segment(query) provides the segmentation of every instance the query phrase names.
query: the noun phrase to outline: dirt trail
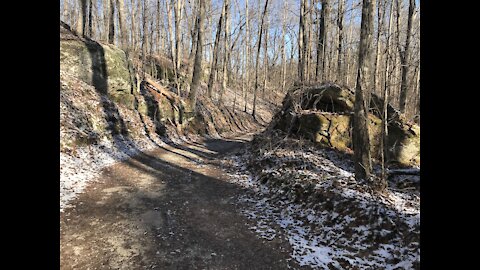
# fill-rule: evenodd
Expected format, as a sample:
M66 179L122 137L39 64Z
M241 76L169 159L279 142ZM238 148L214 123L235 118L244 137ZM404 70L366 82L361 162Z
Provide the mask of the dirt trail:
M290 246L281 236L271 241L260 239L249 228L249 221L240 213L241 205L236 205L236 196L246 191L241 188L224 180L228 176L215 165L222 155L240 148L252 135L226 140L206 140L201 142L176 145L160 146L157 150L134 157L104 170L99 181L92 184L72 202L73 207L65 210L61 215L61 244L60 249L61 269L288 269L287 265L294 268L299 268L294 262L289 260Z

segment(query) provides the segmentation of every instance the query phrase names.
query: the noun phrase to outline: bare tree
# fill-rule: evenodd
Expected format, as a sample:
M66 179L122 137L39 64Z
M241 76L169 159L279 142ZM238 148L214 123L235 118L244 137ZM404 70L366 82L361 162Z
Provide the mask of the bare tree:
M404 49L402 50L399 45L399 50L401 65L401 80L400 101L399 108L402 113L404 113L406 108L406 102L408 89L407 84L407 75L409 71L409 66L407 62L409 58L410 48L409 50L410 44L412 24L412 19L415 8L415 0L409 0L409 4L407 24L407 31ZM398 6L398 0L397 1Z
M223 103L223 95L225 92L227 88L228 79L229 57L229 50L230 52L229 43L230 27L229 18L230 2L229 0L225 0L225 6L224 21L225 25L224 38L225 45L224 43L224 50L223 55L224 57L223 62L223 66L222 71L223 69L222 82L222 87L220 91L219 101L219 105Z
M88 34L92 39L93 37L93 0L89 0L88 7Z
M108 27L108 43L113 44L114 44L115 32L115 5L114 1L116 0L107 0L107 1L109 5L109 11L108 22L109 20Z
M342 81L343 83L342 61L342 55L343 29L343 22L344 12L345 0L338 0L338 11L337 16L338 38L338 42L337 63L337 81Z
M316 80L322 80L322 81L326 79L325 72L325 59L327 31L326 25L326 19L328 15L328 0L322 0L321 3L322 3L319 27L319 38L317 46L317 52L316 75Z
M246 77L245 81L246 85L246 89L244 93L244 112L247 112L247 107L248 99L247 101L248 96L248 92L250 85L249 71L250 65L250 42L249 21L249 15L248 4L248 0L245 0L245 4L246 24L246 31L245 36L246 34L246 39L245 50L246 48L245 57L245 77Z
M198 0L199 8L198 7L197 25L198 29L197 30L197 41L194 65L191 90L188 97L192 108L195 110L197 92L200 85L200 80L202 76L202 67L203 45L203 26L205 18L205 0Z
M79 0L80 10L80 15L78 19L77 28L77 34L84 37L86 28L87 12L87 1L85 0Z
M118 10L119 24L121 43L121 44L124 50L127 46L127 40L126 23L126 19L124 3L125 0L116 0L117 2Z
M265 17L267 10L268 4L268 0L266 0L265 3L264 9L262 14L259 32L259 37L258 42L256 59L255 68L255 80L254 91L253 106L252 115L255 120L256 117L256 103L258 84L258 74L259 58L261 47L262 36L264 23Z
M268 77L267 73L268 65L268 32L269 25L268 12L269 11L265 10L266 23L264 29L265 34L264 49L264 64L263 62L264 67L262 95L262 98L265 98L265 91L267 87L267 83Z
M224 2L222 8L222 12L218 22L217 30L215 39L213 57L210 72L208 83L208 95L211 99L213 95L213 90L214 78L217 67L218 56L219 52L219 48L220 36L222 32L222 25L226 10L226 2Z
M388 150L387 146L388 130L388 112L389 86L387 83L387 77L389 72L390 66L390 61L389 61L391 53L390 46L391 48L391 37L393 22L393 2L390 6L390 12L388 25L387 36L387 41L385 50L384 54L386 55L385 72L385 78L383 92L383 100L382 123L382 140L381 145L382 151L381 155L382 169L382 179L386 182L386 173L385 166L388 161ZM386 3L385 5L385 14L386 12Z
M284 1L282 16L282 39L281 43L282 53L282 93L286 92L285 91L286 75L286 48L285 43L286 25L287 5L287 1Z
M371 164L370 145L368 127L368 113L365 100L364 90L371 88L372 70L373 24L373 16L374 4L372 0L363 0L361 26L360 41L358 58L357 81L355 92L355 97L353 129L354 132L353 139L355 170L355 178L358 180L365 180L377 188L372 181L371 174Z
M306 26L305 25L305 10L306 0L300 0L300 7L299 24L298 45L298 72L299 80L303 83L305 79L305 60L304 47L306 46L305 41L306 37L305 30Z
M373 71L374 76L373 83L374 88L377 89L379 73L379 67L381 59L381 45L380 38L382 30L385 12L385 10L382 11L382 6L385 6L385 4L382 5L383 0L377 0L377 33L376 38L377 42L375 58L374 73Z

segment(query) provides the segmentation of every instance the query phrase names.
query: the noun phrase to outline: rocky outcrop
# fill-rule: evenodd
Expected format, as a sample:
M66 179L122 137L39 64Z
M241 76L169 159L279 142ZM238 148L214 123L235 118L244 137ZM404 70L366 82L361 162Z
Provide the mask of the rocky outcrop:
M146 79L137 85L135 73L132 64L123 50L113 45L105 44L92 40L87 37L78 37L65 23L60 22L60 65L61 73L68 74L85 84L81 87L91 86L98 94L108 99L104 103L114 106L120 105L133 111L137 111L155 124L155 130L158 134L165 135L166 125L171 124L177 128L177 132L181 132L187 122L193 117L192 112L181 98L159 83L152 80L148 73L148 66L146 66ZM161 73L167 76L166 81L173 75L170 59L156 59L156 63L161 67ZM145 67L140 63L136 63L138 67ZM135 58L134 62L140 60Z
M269 129L278 129L302 137L307 138L322 145L348 152L352 150L352 142L353 110L355 99L354 92L345 87L333 84L311 85L304 88L297 86L290 90L284 100L282 108L273 119ZM420 165L420 127L413 123L408 123L403 116L396 109L389 105L388 110L388 160L392 163L396 163L400 165ZM381 153L381 116L383 101L380 97L372 94L368 116L369 120L369 131L372 157L379 158Z
M90 39L77 36L70 29L68 25L60 23L60 69L75 76L82 81L93 86L102 94L106 94L115 101L120 103L133 110L135 105L134 97L135 85L133 82L133 74L130 68L131 66L124 51L112 45L100 43Z

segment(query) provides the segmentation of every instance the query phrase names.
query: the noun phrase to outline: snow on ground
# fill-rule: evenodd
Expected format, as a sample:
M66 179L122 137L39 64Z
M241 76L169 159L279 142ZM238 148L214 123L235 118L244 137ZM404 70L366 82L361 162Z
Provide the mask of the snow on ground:
M167 140L178 143L181 138L172 136L168 138L160 138L155 132L155 124L147 117L143 117L137 112L115 103L104 95L97 92L94 87L83 82L71 74L61 71L60 112L60 144L61 148L60 157L60 209L61 213L68 206L70 201L83 191L87 185L97 177L104 168L143 151L147 151L161 145ZM109 126L123 121L128 135L112 135Z
M105 139L94 145L77 148L75 154L69 154L60 152L60 209L61 213L68 206L69 202L85 189L85 187L101 173L102 169L122 160L126 159L133 155L138 154L142 151L147 151L165 143L157 139L154 144L154 142L146 138L134 140L126 139L120 136L115 136L113 141Z
M419 269L420 253L419 241L420 213L420 200L418 194L390 190L381 195L370 192L368 188L355 182L350 161L326 149L282 145L270 148L264 147L265 143L258 143L245 151L229 157L226 162L237 171L231 173L231 181L250 190L239 199L240 204L245 205L244 215L252 221L251 229L268 241L285 234L292 248L292 257L301 265L309 266L315 269Z

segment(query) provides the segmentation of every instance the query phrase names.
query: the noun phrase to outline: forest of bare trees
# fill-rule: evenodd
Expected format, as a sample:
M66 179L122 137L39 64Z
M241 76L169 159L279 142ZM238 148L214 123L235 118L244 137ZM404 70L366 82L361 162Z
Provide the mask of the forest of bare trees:
M227 88L235 89L234 111L239 93L238 107L247 113L247 103L251 102L252 116L256 118L257 98L259 94L266 99L275 92L285 92L296 82L302 85L318 82L332 82L355 89L354 147L357 177L370 180L371 162L367 118L371 92L385 98L383 120L387 117L385 109L388 101L404 113L407 119L419 122L420 88L420 31L419 3L414 0L330 0L268 1L229 0L219 1L191 0L61 0L61 19L72 27L78 34L118 46L125 50L130 59L136 59L137 81L145 70L145 63L154 56L170 60L173 67L173 79L168 82L177 94L188 99L194 109L201 80L207 84L207 96L219 105L223 104L223 96ZM384 122L384 139L388 132ZM380 182L379 189L386 185Z
M60 158L61 266L78 269L166 269L212 268L220 269L420 269L420 0L60 0Z
M221 101L225 87L239 88L244 98L238 100L239 107L245 109L246 98L250 93L266 95L275 90L286 91L294 81L329 81L355 88L357 75L362 6L363 0L327 0L269 1L227 0L223 1L177 0L61 0L61 19L78 32L97 40L117 45L127 51L131 56L162 55L174 60L175 79L173 83L183 97L193 88L178 81L179 67L187 62L190 84L195 70L202 73L201 77L208 83L209 96ZM377 0L371 2L373 14L373 45L370 49L373 56L372 90L381 95L387 89L389 101L405 113L409 119L419 120L420 46L419 29L419 3L413 0ZM202 57L196 58L196 52L200 52ZM198 19L202 10L204 19ZM200 65L195 69L194 60Z

